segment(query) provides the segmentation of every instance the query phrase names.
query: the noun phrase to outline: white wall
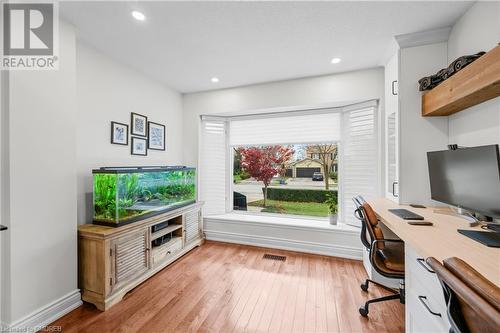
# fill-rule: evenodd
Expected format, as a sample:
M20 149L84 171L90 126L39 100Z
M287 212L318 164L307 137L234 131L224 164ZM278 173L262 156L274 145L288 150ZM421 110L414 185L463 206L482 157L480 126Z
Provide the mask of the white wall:
M61 22L60 29L60 69L56 71L10 71L8 112L9 118L9 153L6 157L9 170L10 188L8 206L10 217L9 225L10 229L6 235L10 244L4 269L5 284L3 304L3 320L8 323L18 322L31 313L77 290L76 172L76 136L75 41L73 28Z
M77 143L76 147L78 170L77 180L78 188L78 223L92 223L92 169L104 166L165 165L182 165L182 153L183 149L182 134L182 96L178 93L157 82L152 80L128 67L119 64L82 42L77 41L76 69L78 109L77 122ZM150 121L166 124L166 151L148 151L148 156L136 156L130 154L130 135L128 146L110 144L110 122L115 121L130 124L130 112L140 113L147 116Z
M400 107L399 112L400 125L399 134L399 196L401 204L415 203L427 205L432 204L428 177L427 152L446 149L448 142L448 119L444 117L421 117L421 97L422 93L418 91L418 80L447 66L447 47L445 42L427 45L400 49L399 96Z
M183 131L184 163L196 166L198 150L198 127L200 114L239 112L278 107L325 104L325 103L348 102L372 99L379 99L382 106L384 105L384 72L383 68L370 69L339 74L269 83L184 95L184 122Z
M448 43L448 63L463 55L472 54L482 51L488 51L497 45L500 41L500 2L477 2L471 7L455 25L451 32ZM460 112L449 117L449 143L454 143L465 146L471 146L500 143L500 97L475 106Z

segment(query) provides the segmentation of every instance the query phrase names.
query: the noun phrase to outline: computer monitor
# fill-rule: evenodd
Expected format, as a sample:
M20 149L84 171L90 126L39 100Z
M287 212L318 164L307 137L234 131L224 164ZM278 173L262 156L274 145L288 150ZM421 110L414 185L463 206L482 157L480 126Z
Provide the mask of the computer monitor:
M496 219L500 218L500 157L498 144L485 146L431 152L427 153L431 192L431 199L485 215Z

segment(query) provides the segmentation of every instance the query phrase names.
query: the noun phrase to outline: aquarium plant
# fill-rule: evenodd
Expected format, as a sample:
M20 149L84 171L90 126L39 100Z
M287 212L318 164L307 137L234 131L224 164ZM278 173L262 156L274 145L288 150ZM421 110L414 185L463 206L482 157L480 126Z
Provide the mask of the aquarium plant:
M132 222L195 202L196 196L196 173L194 168L178 167L144 167L142 168L104 168L93 170L94 180L94 223L116 226Z
M109 174L102 174L94 176L94 218L98 217L99 218L105 220L111 220L116 218L116 179L115 175Z

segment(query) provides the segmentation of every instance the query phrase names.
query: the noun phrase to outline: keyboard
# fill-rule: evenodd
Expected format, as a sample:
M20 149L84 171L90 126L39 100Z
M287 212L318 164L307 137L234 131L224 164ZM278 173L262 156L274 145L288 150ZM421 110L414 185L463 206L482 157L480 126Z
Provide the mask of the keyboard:
M499 248L500 246L500 232L477 231L475 230L466 230L458 229L457 231L465 236L470 238L485 245L489 247Z
M424 217L410 211L406 209L389 209L388 211L397 216L405 220L424 220Z

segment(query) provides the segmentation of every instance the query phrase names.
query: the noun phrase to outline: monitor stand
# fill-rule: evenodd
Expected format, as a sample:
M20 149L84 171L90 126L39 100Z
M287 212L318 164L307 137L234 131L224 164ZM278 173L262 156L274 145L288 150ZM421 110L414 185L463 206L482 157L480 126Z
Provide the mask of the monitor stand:
M487 229L497 232L500 232L500 224L496 223L486 223L485 225Z
M472 227L478 226L481 222L469 212L465 210L460 208L442 207L441 208L437 208L432 212L439 214L454 216L467 220L469 222L469 226Z

